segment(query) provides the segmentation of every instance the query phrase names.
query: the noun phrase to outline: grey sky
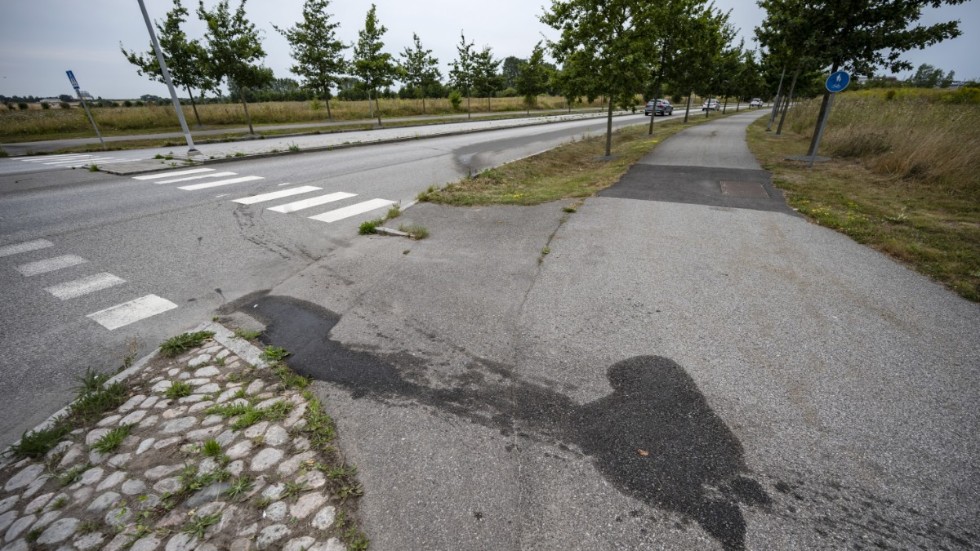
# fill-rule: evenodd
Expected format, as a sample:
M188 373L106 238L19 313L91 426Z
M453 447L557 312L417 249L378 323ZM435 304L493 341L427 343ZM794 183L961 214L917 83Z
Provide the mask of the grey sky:
M109 98L133 98L148 93L166 96L166 87L138 76L119 51L120 41L129 49L148 49L148 37L136 0L90 0L80 3L67 3L61 0L4 1L0 26L0 94L50 96L72 92L64 71L72 68L82 87L94 95ZM548 0L529 3L523 0L497 0L491 3L453 0L376 0L378 18L389 29L384 38L388 51L395 56L411 43L413 31L418 34L424 47L432 50L444 69L455 56L461 30L479 47L490 45L497 59L509 56L527 57L535 43L544 37L555 38L554 32L537 20ZM922 51L914 51L905 56L915 64L928 63L948 71L954 70L958 79L980 78L980 57L975 53L980 43L980 4L972 3L929 11L924 22L960 19L963 36ZM251 0L247 5L248 16L263 31L266 63L280 77L291 76L288 43L271 26L289 27L301 18L302 0ZM754 28L765 15L751 0L716 0L717 7L731 11L731 19L751 49ZM342 40L353 43L371 2L333 1L330 10L340 24L339 35ZM171 0L144 0L151 17L160 21L172 5ZM187 29L190 36L200 36L203 30L193 13L197 0L183 0L192 13ZM217 0L206 0L209 7Z

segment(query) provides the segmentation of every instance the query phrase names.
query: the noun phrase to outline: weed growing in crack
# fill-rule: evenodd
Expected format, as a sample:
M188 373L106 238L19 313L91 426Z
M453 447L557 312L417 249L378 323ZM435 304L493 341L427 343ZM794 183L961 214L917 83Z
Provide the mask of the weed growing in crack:
M205 341L213 337L215 333L208 331L201 331L193 333L184 333L171 338L160 345L161 352L164 356L172 358L185 351L201 345Z
M167 388L164 394L168 399L177 399L191 395L192 390L191 386L187 383L183 381L172 381L171 386Z
M113 451L119 447L123 441L130 433L132 429L132 425L125 424L113 429L101 437L93 445L91 448L101 453L108 453Z

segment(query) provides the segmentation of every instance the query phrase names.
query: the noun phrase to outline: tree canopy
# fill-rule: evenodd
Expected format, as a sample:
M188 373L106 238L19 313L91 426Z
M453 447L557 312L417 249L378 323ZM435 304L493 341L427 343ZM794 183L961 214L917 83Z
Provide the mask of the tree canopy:
M383 51L384 45L382 38L388 29L379 23L376 13L376 7L373 3L366 16L364 28L359 31L358 40L354 48L353 65L353 72L374 96L378 124L381 125L381 115L378 102L378 90L391 85L397 73L397 68L391 55Z
M303 79L303 85L310 89L326 102L328 118L332 118L330 107L331 90L348 68L342 52L348 47L336 37L336 30L340 24L332 21L327 11L330 0L305 0L303 8L303 19L291 28L286 29L274 28L288 40L295 63L289 69Z

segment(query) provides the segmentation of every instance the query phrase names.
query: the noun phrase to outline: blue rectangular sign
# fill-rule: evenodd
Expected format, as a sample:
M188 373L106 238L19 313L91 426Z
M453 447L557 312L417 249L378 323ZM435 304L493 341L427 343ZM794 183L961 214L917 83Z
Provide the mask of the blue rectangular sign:
M76 92L79 91L79 85L73 73L73 71L67 69L66 73L70 81L72 86L75 90Z

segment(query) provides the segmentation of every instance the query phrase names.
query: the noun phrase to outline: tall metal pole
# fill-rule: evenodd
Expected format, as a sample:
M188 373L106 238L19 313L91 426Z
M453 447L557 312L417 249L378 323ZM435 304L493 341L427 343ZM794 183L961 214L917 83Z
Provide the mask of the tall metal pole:
M786 64L784 63L778 87L777 92L772 111L769 121L767 125L766 132L771 131L771 128L774 121L780 105L782 90L783 81L785 76L786 70Z
M817 155L817 151L830 113L836 93L830 92L826 115L822 120L818 128L817 134L815 136L813 150L809 158L809 168L812 168Z
M79 90L77 94L84 109L84 110L98 137L102 146L103 150L107 150L107 147L102 136L86 103L83 95Z
M143 0L138 0L147 29L165 82L169 90L174 107L181 127L188 145L188 156L201 155L200 151L195 148L191 134L185 119L183 113L171 76L166 64L153 29L151 22L144 4Z

